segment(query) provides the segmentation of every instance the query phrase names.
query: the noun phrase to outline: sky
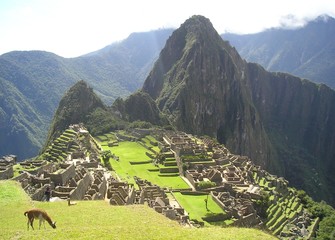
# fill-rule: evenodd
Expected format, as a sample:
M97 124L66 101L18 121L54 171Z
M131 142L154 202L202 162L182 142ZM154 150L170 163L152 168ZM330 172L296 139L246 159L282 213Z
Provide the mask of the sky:
M220 33L230 32L243 34L259 32L263 30L275 27L296 27L301 26L307 21L325 14L335 17L335 0L193 0L168 0L164 1L158 0L0 0L0 54L16 50L41 50L51 52L63 57L75 57L98 50L114 42L120 41L126 38L133 32L144 32L164 28L177 28L192 15L202 15L210 19L215 29Z

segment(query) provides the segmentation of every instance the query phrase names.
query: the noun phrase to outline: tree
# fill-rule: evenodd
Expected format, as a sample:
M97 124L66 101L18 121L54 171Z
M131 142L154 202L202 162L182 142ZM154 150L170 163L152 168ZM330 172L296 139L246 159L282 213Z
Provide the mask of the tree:
M103 151L101 154L102 159L106 168L110 170L112 170L112 167L109 160L112 156L112 154L110 150L106 150L108 151Z
M112 155L111 151L109 150L105 150L107 151L103 151L101 155L104 162L109 161L109 160Z

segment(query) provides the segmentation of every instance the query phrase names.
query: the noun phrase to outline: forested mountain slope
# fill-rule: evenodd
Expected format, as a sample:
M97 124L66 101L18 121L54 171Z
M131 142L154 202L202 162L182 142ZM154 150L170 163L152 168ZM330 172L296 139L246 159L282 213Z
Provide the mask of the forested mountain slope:
M320 83L324 83L335 89L335 19L329 16L321 16L309 22L303 27L296 29L285 29L281 28L275 29L270 29L259 33L242 35L232 34L222 34L223 39L228 40L238 51L241 56L250 62L255 62L260 64L268 70L273 71L285 72Z
M0 93L0 145L0 156L7 154L16 154L21 159L35 156L44 143L51 120L58 104L65 91L76 82L84 79L92 87L105 103L110 105L117 97L124 97L129 95L141 86L147 74L172 30L167 28L155 31L140 33L133 33L125 40L106 47L98 51L76 58L63 58L52 53L39 51L15 51L0 56L0 82L1 86Z

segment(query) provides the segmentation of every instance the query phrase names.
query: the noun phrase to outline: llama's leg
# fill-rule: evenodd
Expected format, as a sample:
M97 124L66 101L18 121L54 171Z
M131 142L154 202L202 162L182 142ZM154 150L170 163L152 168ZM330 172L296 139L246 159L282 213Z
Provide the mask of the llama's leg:
M34 230L33 223L34 219L33 217L30 221L30 224L33 230Z

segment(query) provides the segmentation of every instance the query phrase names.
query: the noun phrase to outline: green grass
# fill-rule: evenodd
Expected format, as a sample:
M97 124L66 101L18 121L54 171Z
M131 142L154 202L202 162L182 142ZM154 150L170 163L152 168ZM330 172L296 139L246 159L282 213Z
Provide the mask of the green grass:
M180 226L176 221L172 221L145 205L117 206L112 206L104 201L78 201L76 206L68 207L66 202L55 202L57 203L31 201L16 182L8 181L0 181L0 207L1 211L0 220L0 239L54 239L52 240L65 239L235 239L239 240L256 239L275 239L277 238L255 229L237 228L220 228L214 227L197 229ZM27 231L27 219L22 213L32 207L42 208L47 211L53 221L56 221L57 229L52 229L46 222L46 229L42 228L38 230L38 221L34 223L35 229Z
M20 175L20 171L28 171L26 172L32 171L37 169L39 167L32 166L34 165L28 166L23 166L18 163L19 164L14 164L13 167L14 176L12 177L16 177Z
M182 194L179 192L175 192L174 195L177 200L188 213L189 213L190 219L195 219L199 221L203 221L201 217L205 217L207 214L216 213L225 213L213 200L211 196L208 197L208 210L210 211L207 211L205 203L205 199L207 199L207 195L188 195Z
M135 142L123 141L125 142L120 142L118 146L110 147L103 145L103 150L111 150L112 153L119 157L119 162L113 159L109 159L112 167L120 178L131 183L135 183L133 177L136 176L149 181L153 183L162 187L167 187L177 189L185 189L189 187L185 181L179 176L172 176L166 177L160 176L160 171L151 171L154 169L160 169L151 163L136 164L130 164L130 162L138 162L147 161L151 159L145 154L148 150L139 143ZM160 167L164 167L162 164Z
M120 142L119 145L111 148L109 148L115 155L119 156L121 162L122 161L137 161L150 160L150 158L144 153L148 150L136 142L131 142L125 141L127 142Z
M151 142L153 143L157 143L157 140L151 136L147 136L144 138L142 138L142 141L144 141L146 146L151 147L152 147L152 150L158 153L160 151L159 147L151 144Z

